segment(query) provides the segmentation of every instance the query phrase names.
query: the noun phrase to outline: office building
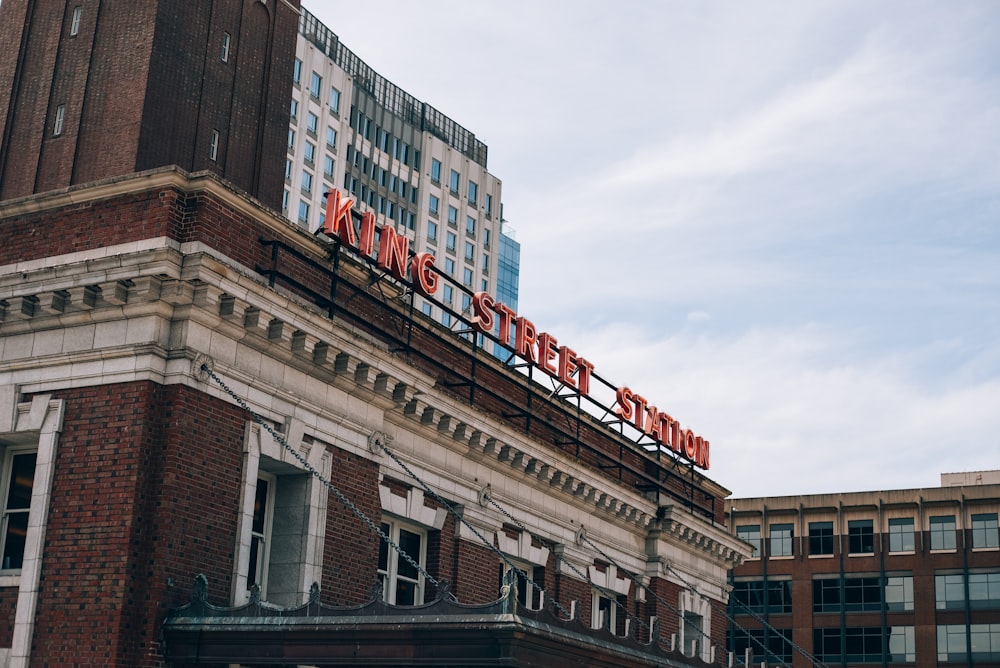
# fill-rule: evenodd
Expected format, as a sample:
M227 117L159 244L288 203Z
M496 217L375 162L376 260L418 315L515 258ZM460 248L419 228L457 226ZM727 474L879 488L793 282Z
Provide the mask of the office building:
M837 494L731 499L727 503L730 530L753 547L754 556L733 570L730 610L735 621L730 633L730 649L743 658L748 647L758 664L803 666L826 665L1000 666L1000 540L997 533L1000 508L1000 471L941 475L941 487Z
M342 43L336 34L305 9L301 16L295 56L282 210L289 219L314 232L325 219L325 193L336 188L351 194L361 211L373 211L379 224L388 223L409 239L412 249L431 252L439 258L440 269L468 290L498 293L499 255L505 240L501 240L501 181L487 170L487 146L468 130L432 106L417 99L375 71ZM417 308L447 326L457 325L457 314L469 310L471 301L448 286L438 302L419 298ZM516 299L516 275L506 283ZM505 269L508 273L517 266L508 262Z

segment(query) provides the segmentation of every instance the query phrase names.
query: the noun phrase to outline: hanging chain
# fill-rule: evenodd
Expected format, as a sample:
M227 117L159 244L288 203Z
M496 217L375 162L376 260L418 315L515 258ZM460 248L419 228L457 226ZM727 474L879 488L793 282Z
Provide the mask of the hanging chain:
M399 546L372 520L340 490L309 463L297 450L290 446L283 436L258 414L218 376L206 364L202 364L201 370L206 373L253 418L255 422L263 428L315 478L337 497L340 502L358 517L375 533L402 558L413 567L430 583L435 587L439 587L439 581L433 577L415 560L404 550Z
M461 513L451 504L437 493L418 476L401 460L383 444L379 440L378 445L406 474L419 483L422 489L436 500L493 552L512 570L525 579L528 584L544 593L544 588L540 586L522 569L512 562L509 558L467 521ZM569 619L573 615L554 599L549 599L555 607Z
M761 623L769 630L773 631L804 657L814 666L821 668L827 668L826 664L820 661L813 655L799 645L793 642L759 615L751 610L748 605L743 605L749 615ZM683 576L674 569L668 565L667 568L687 587L699 596L708 601L710 605L716 605L713 601L699 592L685 580ZM736 622L735 618L729 614L728 610L724 610L723 613L730 622L738 627L742 632L746 630ZM761 646L765 652L773 654L764 646L762 642L757 641ZM783 662L782 665L789 665Z

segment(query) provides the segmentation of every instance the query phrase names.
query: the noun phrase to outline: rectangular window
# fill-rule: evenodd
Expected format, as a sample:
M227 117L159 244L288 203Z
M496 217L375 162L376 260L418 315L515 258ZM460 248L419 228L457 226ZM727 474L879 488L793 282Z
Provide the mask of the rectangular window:
M23 564L28 528L29 513L37 456L37 452L30 450L9 448L3 454L0 483L0 512L0 570L10 570L21 569Z
M429 200L429 213L432 215L437 216L439 212L439 198L433 195L430 195Z
M913 585L913 577L909 575L903 576L890 576L886 578L885 593L885 606L887 611L912 611L914 602Z
M766 604L764 581L760 580L752 580L750 581L737 581L733 583L733 589L731 594L733 603L736 605L736 614L741 614L745 612L761 613L765 612Z
M544 602L544 592L542 588L544 581L544 567L517 562L512 562L516 568L515 573L517 597L521 605L530 610L541 610ZM504 577L511 569L508 564L504 564L501 586ZM530 577L531 582L527 581Z
M793 525L789 523L784 524L770 524L770 557L792 556L793 552Z
M312 186L313 178L312 174L306 171L302 171L301 189L304 194L311 194L312 190Z
M813 612L837 612L841 610L841 582L839 578L818 578L813 580Z
M210 137L209 156L211 161L216 161L218 156L218 152L220 136L218 130L213 129L211 132Z
M227 32L223 32L222 36L221 51L220 57L222 62L228 62L229 58L231 42L231 35Z
M436 243L437 239L437 223L432 221L428 221L427 232L427 236L428 240Z
M307 130L311 135L315 137L318 131L318 116L311 112L307 112Z
M453 226L457 226L457 218L458 212L455 207L449 206L448 209L448 223Z
M618 596L612 592L601 590L594 590L592 602L592 627L596 629L603 628L616 635L621 635L624 630L625 615L623 608L627 600L625 596Z
M492 213L492 195L486 193L485 198L484 207L486 217L491 217Z
M459 173L455 170L451 170L450 175L450 181L449 185L451 193L459 194L460 177Z
M326 134L326 145L333 150L336 146L337 133L335 129L331 127L327 127Z
M60 136L63 131L65 116L65 105L58 105L56 109L52 135L55 136Z
M941 610L960 610L965 608L965 577L961 574L939 574L935 576L935 595L936 609Z
M809 522L809 555L833 555L833 521Z
M298 220L302 225L307 225L309 220L309 214L310 208L308 203L304 201L300 201L299 206Z
M311 96L316 99L319 99L322 85L322 77L314 71L311 74L309 90Z
M729 639L737 657L744 657L746 649L751 649L755 656L764 656L769 661L776 661L788 665L792 663L793 654L791 629L770 629L768 633L761 629L730 629L729 634Z
M441 177L442 163L438 160L432 158L431 167L431 179L433 183L440 183Z
M840 628L818 628L814 629L813 648L813 652L817 659L823 662L832 663L841 663L842 643Z
M967 663L973 665L1000 661L1000 624L970 624L968 627L964 625L942 625L937 627L938 663ZM968 647L972 647L969 655Z
M485 275L489 273L489 266L490 258L488 254L482 254L482 271Z
M848 548L849 554L874 554L873 529L873 520L850 520L848 523Z
M73 10L71 22L70 33L71 37L78 35L82 17L82 6L76 6Z
M456 235L449 231L446 237L446 247L448 251L454 252L456 249Z
M473 243L467 241L465 244L465 259L471 261L475 258L475 247Z
M424 603L424 579L418 568L381 540L379 552L378 576L383 588L384 599L387 603L397 605L418 605ZM426 564L426 535L422 530L395 521L383 520L381 529L411 560L422 567Z
M884 634L882 627L849 627L844 630L845 661L849 664L862 663L876 663L881 662L883 656Z
M844 611L851 612L874 612L882 610L883 600L882 586L878 577L844 577Z
M468 287L472 287L474 278L472 270L468 268L464 268L463 277L463 283Z
M288 148L290 151L294 151L295 139L296 134L294 130L290 129L288 135Z
M316 146L310 142L306 141L304 148L304 158L305 162L311 165L315 163Z
M1000 608L1000 570L982 573L970 573L968 577L969 583L969 606L973 609L995 609Z
M298 115L299 103L296 99L293 98L290 103L290 120L295 121Z
M972 547L975 549L995 549L1000 547L1000 535L998 535L998 513L992 513L990 514L972 514Z
M760 525L744 525L736 527L737 537L749 543L753 546L753 550L752 557L756 558L760 556L761 544L761 538Z
M477 202L478 190L478 185L474 182L470 180L467 188L468 200L471 205L475 206Z
M915 549L914 526L914 520L911 518L900 518L896 519L890 519L888 523L889 535L889 552L913 552Z
M681 633L682 639L682 653L686 656L692 657L703 655L705 645L708 640L705 635L704 628L704 617L689 611L683 611L683 621Z
M451 306L453 297L453 288L449 285L445 285L443 289L443 301Z
M339 111L341 94L339 90L335 87L331 87L330 91L329 106L331 112L335 114L339 115Z
M915 663L915 628L912 626L892 626L889 631L888 648L888 661L891 663Z
M433 307L431 303L427 302L423 302L421 308L422 312L429 317L433 317Z
M247 576L247 589L250 590L255 584L260 590L262 599L266 600L267 566L270 561L270 552L276 482L273 475L261 472L258 477L256 488L251 531L250 554Z
M302 62L300 59L296 58L293 65L293 83L297 85L301 83Z
M455 272L455 262L453 259L445 257L445 272L450 276L454 276Z
M324 156L324 175L332 179L334 176L334 172L335 164L334 159L330 156Z
M471 216L467 216L467 220L466 229L467 236L475 238L476 228L476 219Z
M286 182L290 182L292 173L292 161L286 158L285 178Z
M950 516L934 516L930 517L930 550L956 550L956 530L955 515Z

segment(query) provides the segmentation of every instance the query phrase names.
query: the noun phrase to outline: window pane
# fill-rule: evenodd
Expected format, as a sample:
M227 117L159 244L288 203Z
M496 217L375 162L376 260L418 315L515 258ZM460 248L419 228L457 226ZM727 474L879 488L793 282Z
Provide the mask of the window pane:
M400 528L398 544L402 551L411 557L415 562L419 562L420 554L420 546L421 536L418 534ZM415 579L419 573L417 569L403 558L400 558L397 572L401 576Z
M973 548L995 548L1000 547L1000 535L998 535L998 516L995 512L991 514L976 514L972 515L972 542Z
M833 555L833 525L832 521L825 521L823 522L813 522L809 523L809 555Z
M772 524L770 528L770 556L791 556L793 553L793 524Z
M933 550L954 550L956 547L955 516L950 516L930 517L930 548Z
M889 519L889 552L911 552L915 550L914 529L914 522L912 518Z

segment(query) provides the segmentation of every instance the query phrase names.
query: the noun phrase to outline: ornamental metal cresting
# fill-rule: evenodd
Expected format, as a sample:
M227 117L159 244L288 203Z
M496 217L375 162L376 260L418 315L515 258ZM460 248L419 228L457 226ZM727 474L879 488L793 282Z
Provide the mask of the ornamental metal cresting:
M428 252L410 254L409 239L388 225L377 226L374 212L361 212L359 225L355 225L352 215L354 201L336 190L327 193L326 217L320 232L356 250L362 256L373 261L396 279L411 286L419 294L426 298L433 298L439 288L440 276L434 269L435 256ZM520 358L585 396L589 396L594 365L571 348L560 344L552 334L537 329L535 324L483 290L472 294L471 303L473 314L470 323L477 331L490 335L496 334L497 338ZM679 422L628 387L617 388L614 413L660 445L683 457L702 469L708 470L710 445L708 440L681 426Z

